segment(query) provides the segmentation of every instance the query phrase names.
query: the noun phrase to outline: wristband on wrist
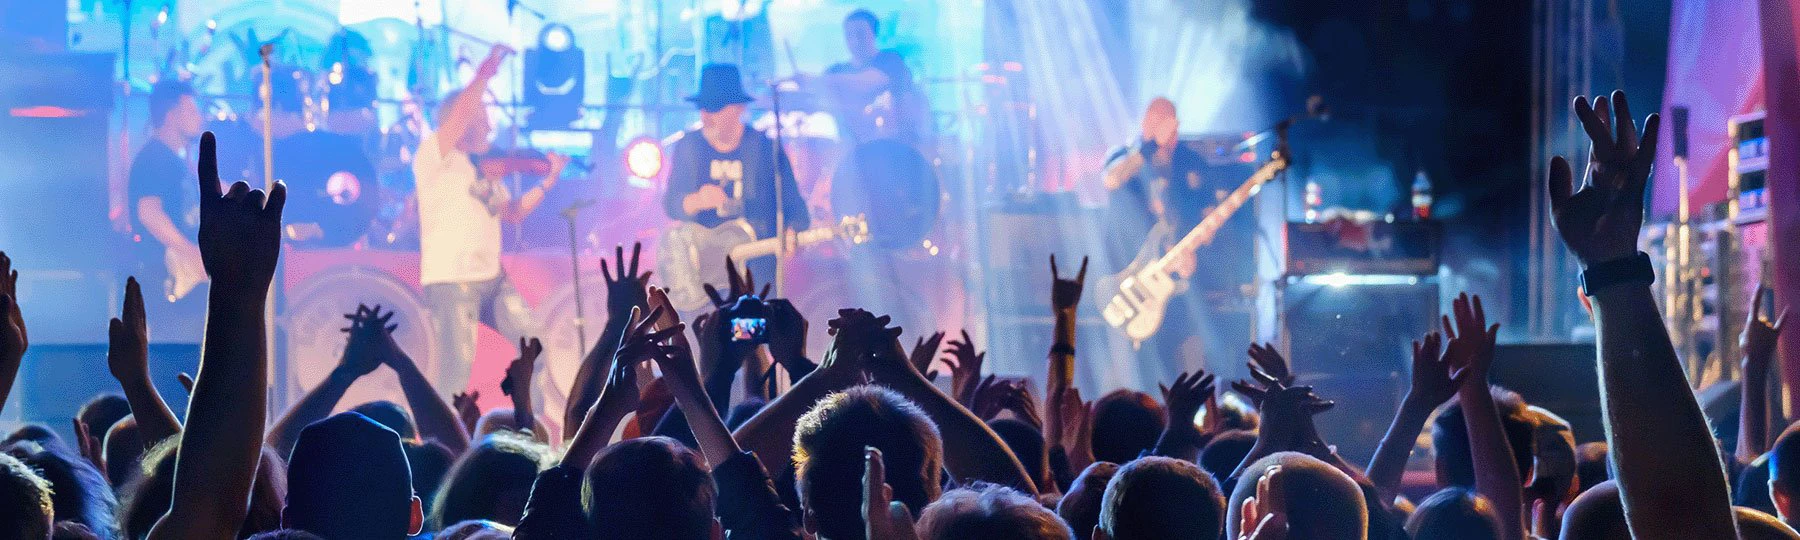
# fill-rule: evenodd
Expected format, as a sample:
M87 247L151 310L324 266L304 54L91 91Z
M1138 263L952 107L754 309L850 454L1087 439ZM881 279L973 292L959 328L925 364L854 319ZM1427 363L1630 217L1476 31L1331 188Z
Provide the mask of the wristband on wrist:
M1076 353L1074 346L1062 343L1055 343L1050 349L1050 354L1055 355L1068 355L1072 356Z
M1617 284L1640 282L1647 284L1654 282L1655 272L1648 255L1640 251L1634 255L1590 265L1581 274L1584 295L1593 297L1598 291Z

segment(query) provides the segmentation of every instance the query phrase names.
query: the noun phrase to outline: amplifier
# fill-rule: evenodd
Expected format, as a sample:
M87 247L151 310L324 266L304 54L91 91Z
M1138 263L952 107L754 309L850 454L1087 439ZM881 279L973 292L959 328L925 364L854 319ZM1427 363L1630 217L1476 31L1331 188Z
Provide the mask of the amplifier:
M1320 222L1288 222L1286 229L1287 263L1286 273L1292 276L1319 274L1413 275L1420 276L1437 274L1442 230L1441 224L1435 221L1359 222L1344 218Z

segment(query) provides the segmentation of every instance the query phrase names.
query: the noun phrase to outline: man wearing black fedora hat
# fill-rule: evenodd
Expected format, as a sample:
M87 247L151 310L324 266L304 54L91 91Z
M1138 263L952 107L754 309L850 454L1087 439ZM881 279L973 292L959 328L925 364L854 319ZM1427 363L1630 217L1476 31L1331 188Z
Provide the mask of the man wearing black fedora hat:
M735 219L744 219L761 239L776 236L777 186L782 190L780 196L785 229L805 230L810 222L805 201L800 194L786 152L776 155L773 140L743 123L745 104L754 100L743 89L738 67L731 64L708 64L702 67L699 92L686 98L700 110L701 127L685 131L669 150L671 166L664 200L665 210L671 218L712 228ZM774 257L762 257L743 262L755 275L774 276Z

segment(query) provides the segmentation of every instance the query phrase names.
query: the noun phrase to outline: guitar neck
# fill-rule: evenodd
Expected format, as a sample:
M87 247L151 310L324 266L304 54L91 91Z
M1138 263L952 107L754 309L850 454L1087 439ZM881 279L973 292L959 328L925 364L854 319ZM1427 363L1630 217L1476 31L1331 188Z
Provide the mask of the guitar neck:
M1212 241L1218 231L1230 217L1258 191L1260 187L1286 166L1285 160L1276 160L1265 164L1206 215L1197 226L1184 236L1162 257L1158 260L1158 264L1165 266L1173 262L1177 256L1193 252Z
M745 243L732 248L730 253L734 260L743 261L753 258L771 255L780 250L781 245L779 236ZM836 237L835 229L828 227L820 227L796 233L796 242L800 247L808 246L830 240Z

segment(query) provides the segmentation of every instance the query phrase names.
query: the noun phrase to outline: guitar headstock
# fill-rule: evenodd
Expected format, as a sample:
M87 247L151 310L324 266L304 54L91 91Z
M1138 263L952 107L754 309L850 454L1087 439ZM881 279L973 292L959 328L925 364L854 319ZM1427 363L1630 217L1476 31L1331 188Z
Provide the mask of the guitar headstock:
M842 217L838 226L838 236L854 245L866 243L870 238L867 220L864 214Z

